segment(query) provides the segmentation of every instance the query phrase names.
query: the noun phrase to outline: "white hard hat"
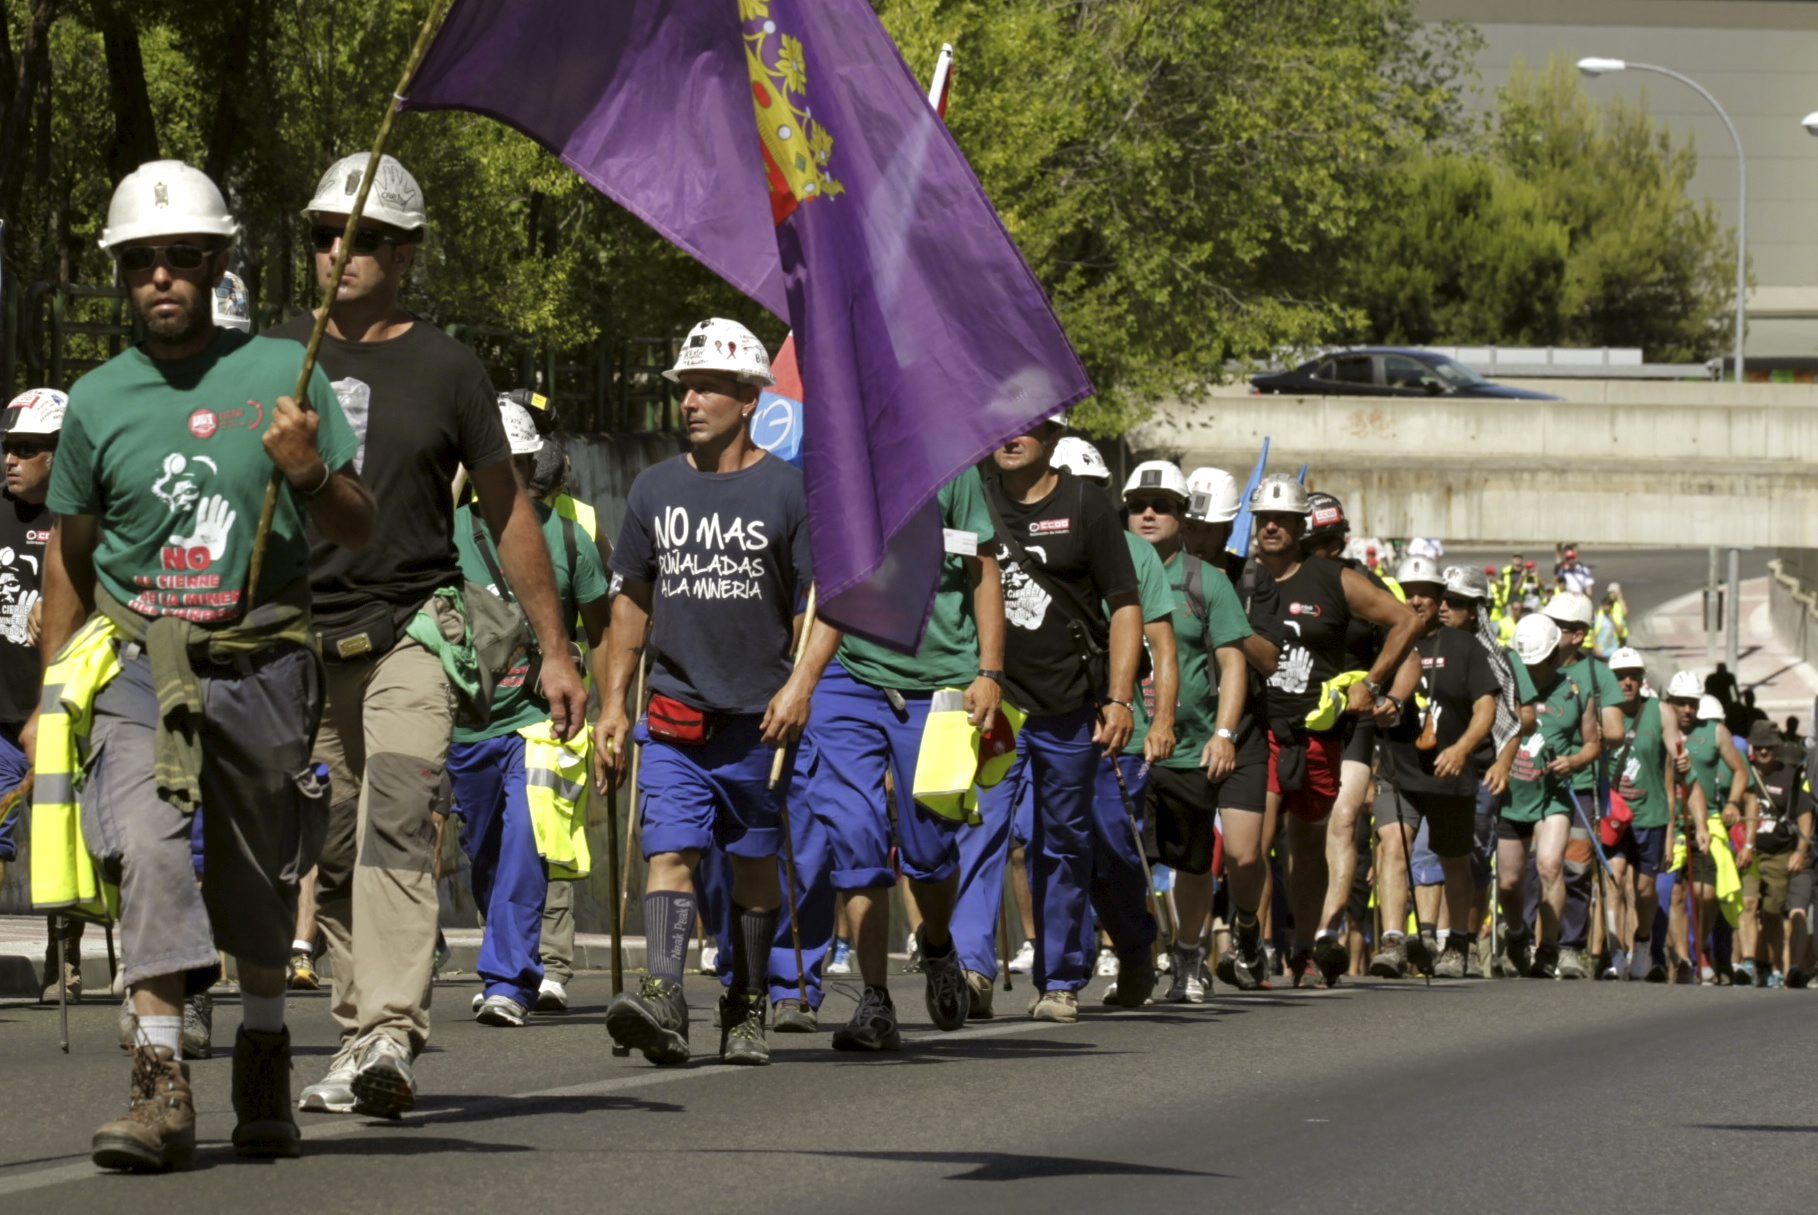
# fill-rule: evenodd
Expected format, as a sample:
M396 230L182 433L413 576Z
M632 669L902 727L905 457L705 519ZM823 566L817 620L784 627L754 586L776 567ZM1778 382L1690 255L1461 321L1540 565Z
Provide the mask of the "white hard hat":
M1666 695L1670 699L1696 700L1703 696L1704 680L1697 672L1689 669L1676 672L1669 681Z
M542 450L544 443L529 412L524 406L501 397L500 402L501 417L512 456L536 454Z
M1240 508L1240 490L1237 482L1227 471L1202 465L1186 477L1189 505L1186 513L1188 518L1207 523L1225 523L1234 520Z
M215 287L213 297L213 320L218 327L231 329L241 332L251 332L251 310L249 296L245 285L239 276L229 270Z
M1645 662L1639 651L1627 646L1618 649L1611 654L1608 660L1608 666L1612 671L1625 670L1645 670Z
M144 163L121 179L112 196L99 246L110 252L125 244L153 237L184 235L194 233L217 236L232 243L240 227L229 212L220 190L204 173L178 160L161 160Z
M1159 491L1173 493L1185 501L1189 496L1186 480L1178 466L1171 461L1161 460L1153 460L1140 463L1132 472L1123 489L1123 494L1126 498L1137 491Z
M390 155L382 155L361 216L407 232L419 232L426 224L425 197L414 176ZM366 153L357 153L337 160L320 178L312 198L302 213L307 219L318 213L351 214L370 155Z
M766 387L774 384L768 355L762 342L744 325L725 318L710 318L697 324L684 340L674 367L662 373L666 379L679 383L679 373L695 370L731 373L740 383Z
M69 399L66 394L54 388L45 387L26 390L11 400L5 410L5 434L49 436L59 434Z
M1067 435L1057 440L1050 462L1053 467L1068 471L1079 477L1097 481L1102 484L1109 484L1111 476L1109 468L1098 449L1087 441L1074 435Z
M1308 515L1311 508L1307 490L1297 478L1284 474L1272 474L1262 479L1251 496L1250 504L1253 513L1283 513Z
M1444 580L1435 562L1430 556L1415 554L1404 558L1399 564L1395 573L1395 580L1405 588L1411 584L1428 584L1443 588Z
M1445 593L1452 595L1484 601L1490 598L1491 591L1488 577L1477 567L1453 565L1443 571Z
M1567 590L1559 592L1546 604L1544 613L1562 625L1589 628L1593 621L1595 608L1590 599L1582 593Z
M1544 661L1555 652L1561 641L1560 629L1554 620L1542 614L1525 615L1517 624L1513 636L1513 647L1519 659L1526 665L1535 665Z
M1699 699L1697 714L1697 719L1701 721L1708 720L1723 721L1725 714L1721 703L1715 695L1703 694Z

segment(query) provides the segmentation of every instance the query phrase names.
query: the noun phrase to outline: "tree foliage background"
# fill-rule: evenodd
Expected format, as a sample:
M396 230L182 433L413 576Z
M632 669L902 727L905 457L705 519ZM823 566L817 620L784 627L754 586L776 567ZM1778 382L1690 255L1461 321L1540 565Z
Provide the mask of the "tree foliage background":
M960 48L950 124L1102 390L1078 420L1100 434L1121 431L1156 396L1222 378L1228 364L1342 338L1643 344L1654 358L1708 354L1728 303L1722 239L1710 210L1685 200L1694 154L1657 134L1642 112L1592 106L1561 73L1513 81L1487 124L1469 118L1465 102L1475 35L1417 21L1411 0L872 0L913 71L926 78L944 40ZM367 147L428 0L0 0L0 214L8 223L7 274L14 279L108 283L112 269L96 246L114 181L139 163L165 155L196 163L223 185L245 230L238 261L264 325L311 303L302 207L328 163ZM434 320L496 327L563 351L624 336L668 336L710 311L742 318L774 341L783 327L599 196L527 139L477 116L411 113L396 125L393 149L425 186L432 226L408 302Z

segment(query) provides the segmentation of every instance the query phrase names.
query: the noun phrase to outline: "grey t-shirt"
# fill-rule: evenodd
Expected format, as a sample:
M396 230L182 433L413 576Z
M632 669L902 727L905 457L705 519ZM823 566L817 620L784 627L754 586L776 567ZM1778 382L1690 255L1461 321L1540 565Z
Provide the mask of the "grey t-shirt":
M651 583L653 615L651 689L696 708L727 713L762 713L790 673L792 626L797 601L811 579L805 497L801 472L780 459L767 455L748 469L726 474L701 473L682 454L643 471L634 482L610 567L616 579Z

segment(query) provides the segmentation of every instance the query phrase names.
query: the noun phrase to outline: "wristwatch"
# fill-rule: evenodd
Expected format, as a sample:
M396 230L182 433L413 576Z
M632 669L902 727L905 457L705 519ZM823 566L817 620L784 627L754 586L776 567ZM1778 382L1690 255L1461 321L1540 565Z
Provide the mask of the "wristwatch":
M1115 698L1107 697L1106 703L1120 706L1133 715L1133 702L1121 700Z
M980 668L976 676L989 679L1001 685L1004 679L1004 672L1000 670L984 669Z
M1236 737L1235 732L1227 728L1219 727L1214 732L1214 737L1234 743Z
M1383 690L1381 686L1374 681L1366 678L1363 682L1366 689L1373 698L1380 698L1383 694Z

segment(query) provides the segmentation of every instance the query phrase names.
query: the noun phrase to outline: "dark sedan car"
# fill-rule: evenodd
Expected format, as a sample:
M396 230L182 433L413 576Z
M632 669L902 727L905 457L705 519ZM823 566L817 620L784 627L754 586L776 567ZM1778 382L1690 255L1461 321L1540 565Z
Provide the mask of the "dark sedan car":
M1257 392L1302 395L1432 396L1445 395L1475 398L1561 400L1550 394L1496 384L1445 355L1418 349L1388 348L1365 348L1325 354L1289 371L1252 377L1251 383Z

